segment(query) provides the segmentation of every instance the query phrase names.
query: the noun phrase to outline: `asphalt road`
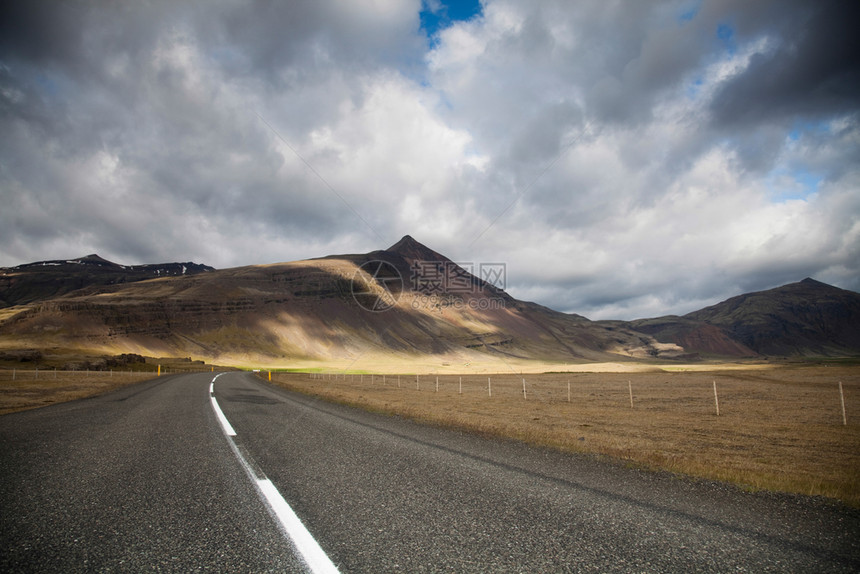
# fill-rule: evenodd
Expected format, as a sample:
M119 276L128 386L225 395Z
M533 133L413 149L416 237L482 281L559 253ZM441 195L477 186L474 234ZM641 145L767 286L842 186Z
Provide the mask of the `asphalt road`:
M421 425L322 402L276 388L243 373L223 374L211 386L211 373L160 378L95 398L0 417L0 571L50 571L303 572L307 566L253 480L269 478L340 572L860 572L860 512L818 499L763 493L749 493L718 483L681 479L668 474L640 471L586 456L573 456ZM212 395L237 435L227 437L212 406Z

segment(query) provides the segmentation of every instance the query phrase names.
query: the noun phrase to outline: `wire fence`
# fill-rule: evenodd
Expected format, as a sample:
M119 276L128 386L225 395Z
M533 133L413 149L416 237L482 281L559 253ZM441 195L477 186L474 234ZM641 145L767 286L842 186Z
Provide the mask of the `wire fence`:
M692 373L592 373L525 375L459 375L336 373L276 374L285 380L302 381L318 386L334 386L370 393L432 393L442 397L458 396L508 402L512 400L597 410L622 410L632 413L684 412L700 415L753 417L761 421L780 422L790 415L792 423L837 423L845 425L860 420L860 368L853 371L829 374L788 372L752 376L730 372Z

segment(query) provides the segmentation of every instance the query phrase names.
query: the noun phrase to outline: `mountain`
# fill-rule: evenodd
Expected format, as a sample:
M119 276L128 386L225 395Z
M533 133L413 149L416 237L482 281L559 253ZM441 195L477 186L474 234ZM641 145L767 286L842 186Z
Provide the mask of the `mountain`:
M260 364L403 369L405 364L435 369L445 365L514 372L536 362L555 364L653 359L661 361L779 356L860 356L860 295L809 279L775 289L739 296L690 314L632 321L593 321L513 298L504 289L504 266L456 263L407 235L389 248L362 254L333 255L309 260L217 270L194 265L122 267L94 256L67 262L44 262L2 270L2 297L18 305L0 310L0 352L32 349L89 355L132 353L151 356L191 357L236 364Z
M409 235L405 235L402 239L384 251L385 252L402 256L406 260L411 262L418 261L427 261L450 262L450 259L436 252L420 243Z
M282 363L337 362L346 365L361 361L411 361L430 356L436 364L492 363L505 370L522 361L574 362L615 360L632 357L671 356L683 350L618 325L605 325L515 299L486 278L482 278L408 236L386 249L363 254L337 255L302 261L244 267L124 283L104 284L39 300L0 312L0 348L55 348L87 353L135 353L144 355L194 357L236 362L261 361Z
M135 282L155 277L189 275L212 271L212 267L189 262L124 266L106 260L95 254L71 260L54 260L31 263L9 268L0 268L0 308L31 303L63 295L77 290L95 286Z
M628 327L654 336L657 340L682 346L688 351L714 356L855 356L860 354L860 294L831 286L807 277L802 281L763 291L740 295L682 317L666 317L629 322Z

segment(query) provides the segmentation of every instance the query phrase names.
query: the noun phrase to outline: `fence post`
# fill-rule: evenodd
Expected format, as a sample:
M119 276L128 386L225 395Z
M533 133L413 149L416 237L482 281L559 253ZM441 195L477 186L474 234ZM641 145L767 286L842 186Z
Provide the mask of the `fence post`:
M527 399L526 390L526 385L524 377L522 380L523 397L525 401L526 397Z
M567 384L567 402L571 403L571 388L570 381L568 381Z
M715 400L716 414L718 416L720 416L720 412L716 382L714 379L713 383L713 387Z
M459 379L459 394L462 394L462 376L460 376Z
M628 382L628 387L630 400L630 404L631 408L634 408L634 403L632 389L632 383L629 379Z
M491 388L491 380L489 376L488 378L488 396L492 397Z
M842 411L843 425L847 425L847 418L845 404L842 381L839 381L839 386L841 405Z

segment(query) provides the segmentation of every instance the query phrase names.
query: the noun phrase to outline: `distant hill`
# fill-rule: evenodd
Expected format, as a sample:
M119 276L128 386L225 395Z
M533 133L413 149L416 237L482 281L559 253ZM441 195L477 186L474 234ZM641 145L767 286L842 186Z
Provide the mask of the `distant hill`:
M9 268L0 268L0 308L37 302L60 296L77 290L95 286L129 283L157 277L189 275L212 271L212 267L191 262L154 264L124 266L106 260L95 254L69 260L54 260L25 264Z
M838 288L808 278L801 281L768 290L740 295L681 317L665 317L629 322L629 327L651 335L663 342L681 345L688 351L714 356L860 356L860 294Z
M504 370L521 361L539 360L555 362L607 361L635 357L670 357L683 350L621 326L599 324L577 315L560 313L533 303L520 301L408 236L389 248L364 254L337 255L302 261L243 267L92 287L33 302L0 315L0 348L61 348L161 356L197 357L223 361L267 360L286 363L298 361L410 361L432 356L435 365L492 361Z
M515 299L477 270L465 269L407 235L391 247L363 254L335 255L301 261L218 270L190 263L125 267L91 256L74 261L44 262L1 270L0 289L6 308L0 310L0 351L57 349L88 354L136 353L141 355L187 357L235 363L254 361L278 364L336 364L353 369L364 363L455 365L492 364L497 369L514 371L529 360L563 364L597 361L731 359L768 356L860 356L860 295L809 279L767 291L742 295L687 315L631 321L594 321Z

